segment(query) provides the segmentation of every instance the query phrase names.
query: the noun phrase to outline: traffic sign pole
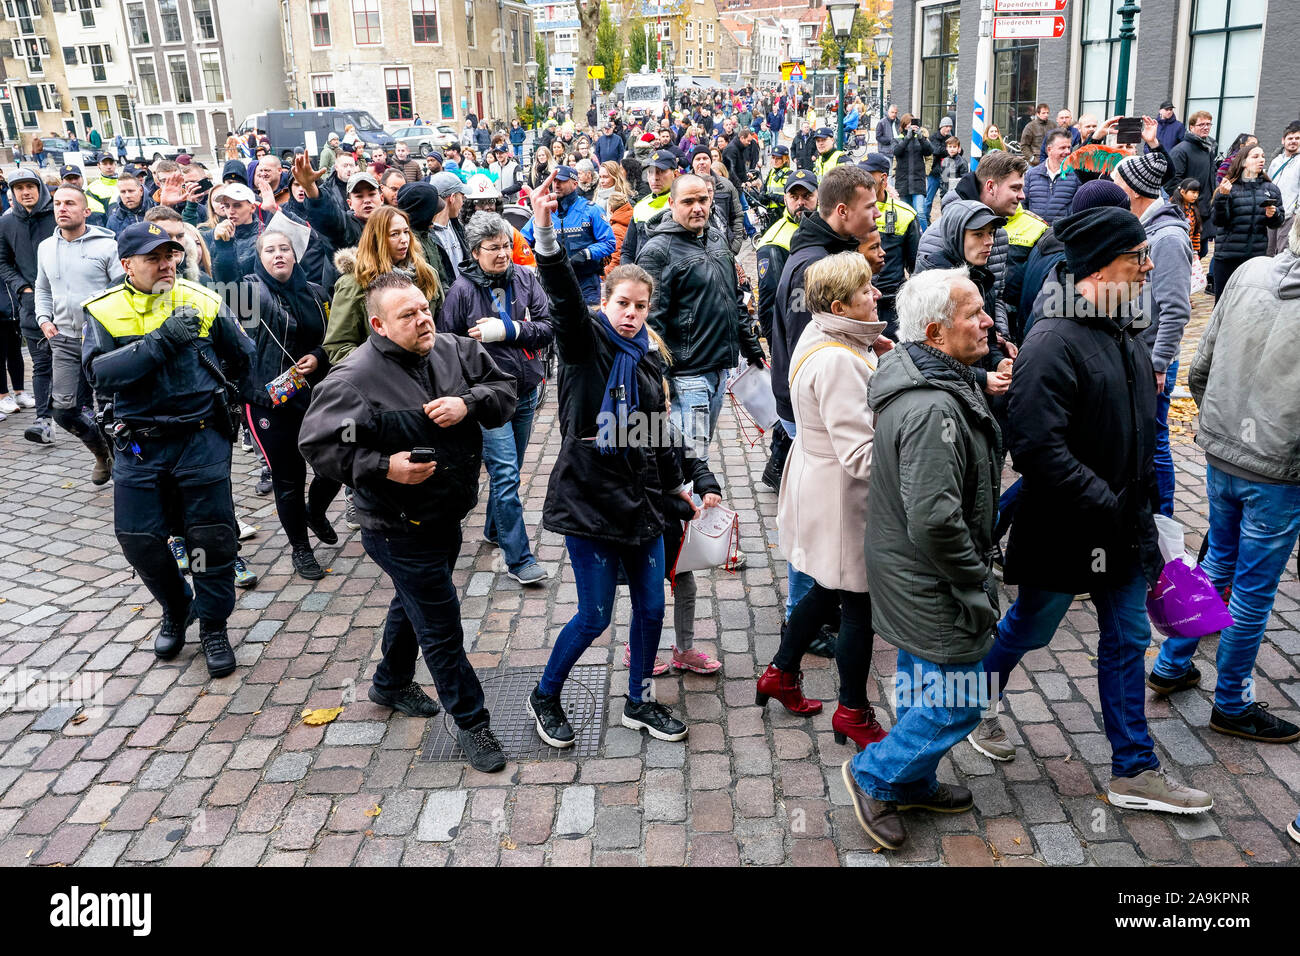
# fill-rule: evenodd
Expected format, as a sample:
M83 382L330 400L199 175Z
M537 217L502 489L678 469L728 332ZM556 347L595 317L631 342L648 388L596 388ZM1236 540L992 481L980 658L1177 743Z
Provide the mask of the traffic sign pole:
M977 168L979 160L984 151L984 137L991 108L990 86L993 61L993 44L994 22L991 17L991 0L982 0L982 18L979 25L979 39L977 50L975 83L972 98L971 143L970 166L972 171Z

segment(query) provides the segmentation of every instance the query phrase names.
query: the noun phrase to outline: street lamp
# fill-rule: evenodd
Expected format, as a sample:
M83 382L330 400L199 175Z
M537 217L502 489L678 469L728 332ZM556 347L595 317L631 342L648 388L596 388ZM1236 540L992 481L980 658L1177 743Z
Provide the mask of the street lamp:
M1129 67L1131 45L1136 36L1135 19L1140 12L1140 8L1136 0L1127 0L1115 11L1121 18L1119 38L1118 78L1116 87L1115 110L1114 115L1123 115L1127 109Z
M831 25L839 53L839 61L837 67L838 117L836 149L841 151L844 147L845 79L845 72L847 68L846 51L858 7L857 0L836 0L827 4Z
M143 137L139 126L138 115L136 108L137 87L134 81L128 80L125 84L125 89L128 97L129 107L131 114L131 120L134 137Z
M539 110L539 99L538 80L539 64L531 56L524 66L530 90L532 104L534 153L538 140Z
M874 38L873 43L878 63L879 81L879 108L882 119L885 113L884 94L884 78L885 62L889 55L892 45L892 35L885 32L879 34Z
M674 44L671 38L664 41L662 46L667 77L669 108L671 114L675 99L675 69Z

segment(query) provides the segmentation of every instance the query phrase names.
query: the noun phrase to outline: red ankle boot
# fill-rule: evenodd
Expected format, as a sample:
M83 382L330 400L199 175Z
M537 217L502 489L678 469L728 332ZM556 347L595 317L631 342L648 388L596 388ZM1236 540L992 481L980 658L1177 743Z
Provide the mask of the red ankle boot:
M887 732L876 720L873 708L855 709L839 704L832 718L832 726L835 742L843 745L847 739L852 739L861 750L869 744L880 741L887 736Z
M770 664L758 681L756 697L756 704L763 707L770 698L775 698L791 713L802 716L812 716L821 712L823 704L819 701L806 699L802 693L800 681L801 674L784 672Z

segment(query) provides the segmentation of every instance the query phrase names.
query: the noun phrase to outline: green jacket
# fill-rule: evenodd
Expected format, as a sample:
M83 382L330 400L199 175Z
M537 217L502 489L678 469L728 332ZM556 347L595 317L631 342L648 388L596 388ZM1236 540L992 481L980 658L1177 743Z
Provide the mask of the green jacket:
M914 342L895 347L883 357L868 389L868 405L877 415L869 489L870 514L865 537L865 553L872 600L872 625L882 638L917 657L943 664L964 664L982 660L992 645L1000 607L991 568L1001 471L1001 432L982 394L947 364Z
M329 313L329 324L321 347L325 352L332 366L336 365L366 341L370 333L365 297L366 290L357 282L355 271L355 248L349 248L337 251L333 263L340 274L334 290ZM440 284L436 300L430 303L436 320L446 293L446 287Z
M324 171L332 170L336 159L336 155L334 150L330 146L326 145L320 150L318 169Z

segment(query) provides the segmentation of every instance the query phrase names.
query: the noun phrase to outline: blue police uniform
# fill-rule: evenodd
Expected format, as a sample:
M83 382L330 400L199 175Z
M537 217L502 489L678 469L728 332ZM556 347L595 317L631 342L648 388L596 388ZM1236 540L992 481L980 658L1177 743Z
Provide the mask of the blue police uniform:
M552 217L557 239L568 255L587 304L598 304L600 300L600 282L606 260L615 253L616 236L600 208L588 202L575 191L562 199ZM535 242L532 219L520 231L531 247ZM559 167L561 171L572 167Z

